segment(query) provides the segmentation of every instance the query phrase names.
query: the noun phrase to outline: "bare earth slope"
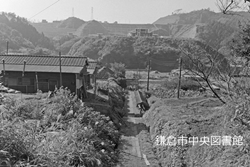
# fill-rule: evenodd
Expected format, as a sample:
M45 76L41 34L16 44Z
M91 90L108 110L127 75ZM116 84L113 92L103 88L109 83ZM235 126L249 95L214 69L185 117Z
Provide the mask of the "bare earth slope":
M249 153L244 149L249 149L249 131L248 127L234 120L235 112L234 114L236 104L223 105L215 99L198 97L196 98L181 98L180 100L174 99L164 99L160 100L152 97L150 100L151 108L144 116L147 124L150 128L151 139L156 142L156 137L163 136L167 139L168 137L173 136L178 144L174 146L170 145L165 142L166 146L159 143L158 147L155 142L155 152L162 166L191 167L195 166L210 167L234 167L239 166L246 167L250 166ZM242 145L235 143L233 139L238 137L243 136ZM222 144L226 140L222 140L224 136L232 137L228 141L228 145ZM212 142L212 136L216 136L218 140L218 143ZM181 143L181 137L183 137L183 143ZM203 143L204 139L208 142ZM191 141L196 140L194 144ZM161 141L165 141L162 138ZM197 139L192 139L193 137Z

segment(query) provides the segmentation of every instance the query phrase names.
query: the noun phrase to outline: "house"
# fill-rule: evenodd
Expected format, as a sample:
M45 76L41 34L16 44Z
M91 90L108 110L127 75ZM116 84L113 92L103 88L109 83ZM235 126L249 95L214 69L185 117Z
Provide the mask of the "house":
M110 68L103 66L105 67L102 67L96 70L95 75L96 79L107 79L115 74L114 71L113 72Z
M95 80L106 80L114 75L114 72L109 68L105 66L101 67L100 65L95 65L95 69L93 71L92 69L88 71L90 71L90 73L91 83L94 84L95 84Z
M152 37L153 35L153 33L148 31L150 30L148 29L142 28L138 28L133 31L129 32L128 36L132 36L145 37Z
M44 19L43 18L42 23L48 23L48 21Z
M91 83L93 83L93 80L94 76L99 68L99 66L97 62L95 61L88 61L87 71L88 73L86 79L87 85L87 89L90 88L91 90Z
M8 87L13 89L18 90L24 93L35 93L39 88L42 92L53 91L57 87L61 86L66 87L75 93L79 92L80 88L86 91L87 88L90 83L90 77L88 69L91 71L94 67L96 63L94 62L88 62L88 59L85 57L61 56L61 67L60 64L60 56L47 56L25 55L0 55L0 66L1 74L3 77L3 84ZM61 74L60 71L60 66L61 68Z

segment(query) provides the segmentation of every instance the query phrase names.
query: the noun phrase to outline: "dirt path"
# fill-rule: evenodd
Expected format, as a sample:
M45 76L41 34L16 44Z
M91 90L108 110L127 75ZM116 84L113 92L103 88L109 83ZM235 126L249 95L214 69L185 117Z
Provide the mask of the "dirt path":
M136 107L134 94L131 90L131 92L129 92L129 96L127 98L127 106L128 116L123 118L127 122L127 127L122 127L121 131L122 135L121 140L121 145L120 143L119 148L121 151L120 156L121 154L120 160L120 164L116 167L147 167L140 149L140 145L139 141L138 136L141 130L146 130L145 126L142 122L142 118L138 117L134 117L138 115L139 115L139 111Z

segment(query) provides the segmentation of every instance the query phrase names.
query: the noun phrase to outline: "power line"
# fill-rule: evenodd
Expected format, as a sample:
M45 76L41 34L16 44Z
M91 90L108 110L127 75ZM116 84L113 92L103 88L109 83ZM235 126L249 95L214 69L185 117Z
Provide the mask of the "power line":
M41 11L29 18L30 19L36 16L46 10L60 1L61 0L59 0L55 2Z

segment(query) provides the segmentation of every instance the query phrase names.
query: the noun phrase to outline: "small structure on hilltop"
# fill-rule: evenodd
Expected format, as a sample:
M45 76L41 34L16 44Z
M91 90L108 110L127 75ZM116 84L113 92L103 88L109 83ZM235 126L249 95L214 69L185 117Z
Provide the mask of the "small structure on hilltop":
M128 33L128 36L132 36L145 37L152 37L153 35L153 33L148 31L150 30L148 29L142 28L139 28L135 29L135 30Z
M96 62L89 62L87 57L61 56L47 56L25 55L0 55L1 60L0 65L1 74L3 77L3 83L4 85L13 89L18 90L24 93L35 93L38 89L44 92L53 91L57 87L61 86L66 87L73 92L78 93L79 91L85 94L86 90L90 84L91 71L95 69Z
M44 19L43 18L42 23L48 23L48 21Z

